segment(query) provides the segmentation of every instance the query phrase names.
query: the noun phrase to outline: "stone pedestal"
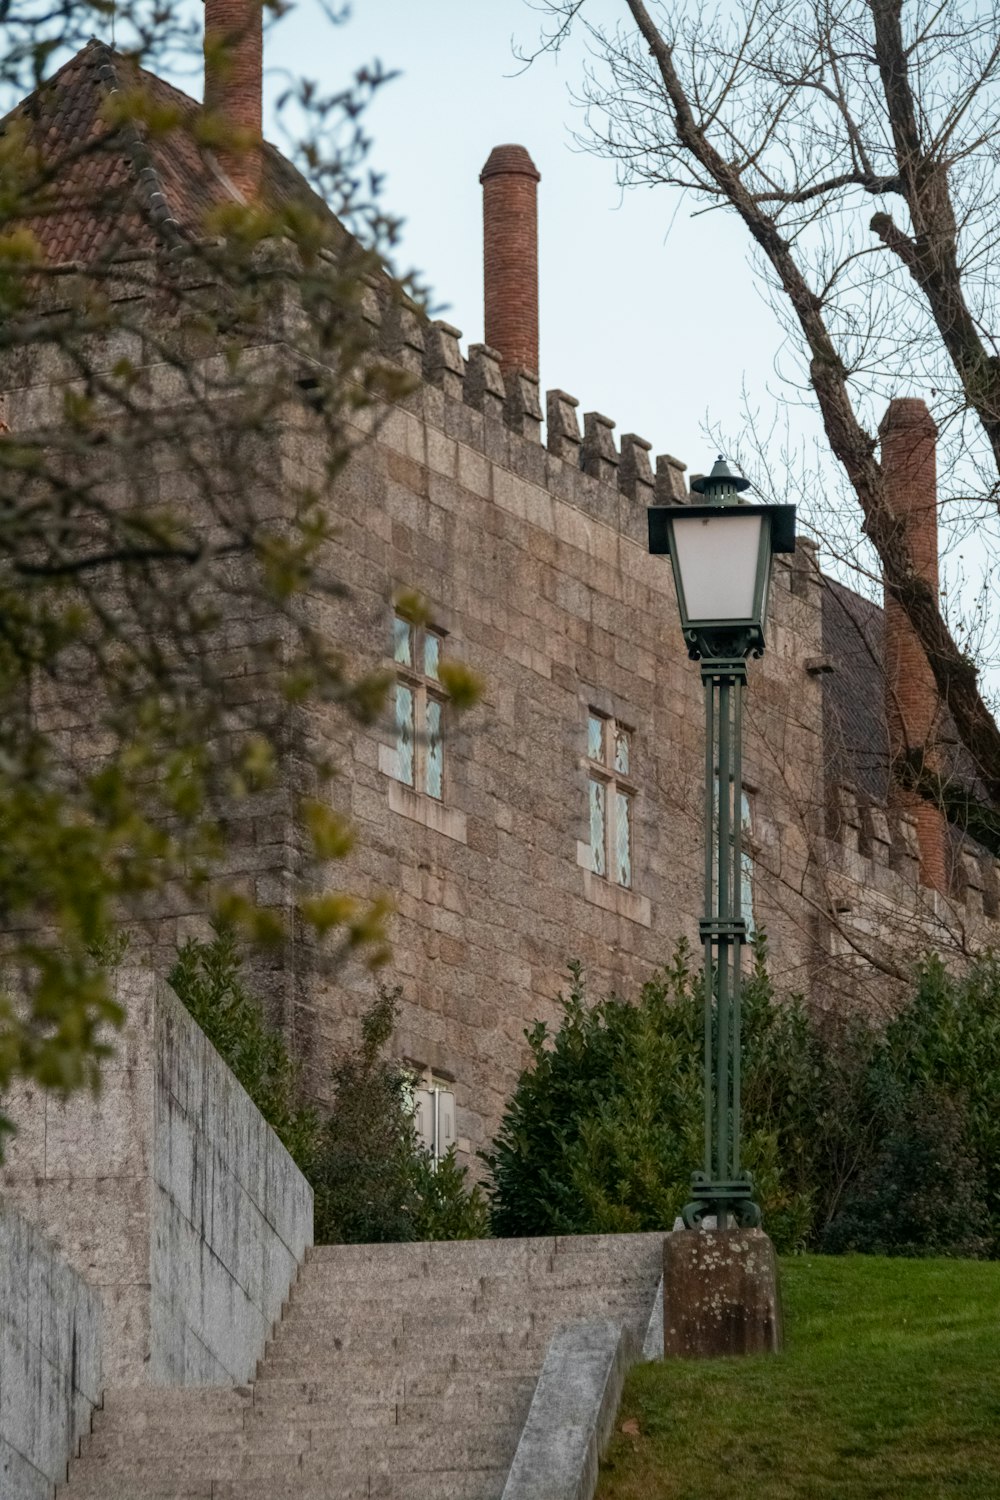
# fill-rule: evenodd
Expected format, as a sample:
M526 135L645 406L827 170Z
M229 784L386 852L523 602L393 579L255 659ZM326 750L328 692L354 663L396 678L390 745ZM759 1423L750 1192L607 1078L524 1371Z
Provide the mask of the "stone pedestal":
M774 1352L781 1347L782 1335L776 1259L771 1239L761 1230L697 1230L679 1230L667 1235L664 1244L664 1357L695 1357Z

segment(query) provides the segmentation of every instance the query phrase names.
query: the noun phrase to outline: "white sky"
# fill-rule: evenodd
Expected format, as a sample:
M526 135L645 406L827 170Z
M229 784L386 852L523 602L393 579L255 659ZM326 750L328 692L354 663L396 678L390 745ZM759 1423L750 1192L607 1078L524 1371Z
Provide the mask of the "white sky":
M779 333L746 265L746 239L736 222L717 213L693 218L668 189L618 191L612 163L580 152L570 134L583 123L567 92L580 81L583 53L578 43L559 58L543 57L525 72L512 54L512 39L526 50L537 40L542 17L523 0L355 0L348 23L332 28L314 0L301 0L297 10L274 30L265 51L272 91L281 87L281 68L316 76L327 90L342 86L357 67L375 57L402 75L384 89L369 113L373 165L385 173L385 206L406 220L399 262L420 271L441 311L469 343L483 341L480 171L493 145L515 141L527 147L543 176L539 186L541 387L559 387L616 421L620 432L635 431L697 471L709 466L716 450L702 428L707 421L734 435L742 425L741 388L745 382L753 404L770 411ZM618 0L590 0L611 19L622 11Z

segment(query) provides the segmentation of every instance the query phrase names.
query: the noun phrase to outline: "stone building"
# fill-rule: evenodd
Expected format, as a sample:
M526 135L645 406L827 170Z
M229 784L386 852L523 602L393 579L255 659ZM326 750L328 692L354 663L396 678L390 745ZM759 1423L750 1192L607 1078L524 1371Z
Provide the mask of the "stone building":
M316 622L362 666L383 663L396 673L392 715L373 731L321 706L302 712L295 733L330 750L341 772L329 793L357 825L359 841L343 879L362 894L389 893L394 901L392 978L403 990L396 1048L428 1082L455 1095L454 1133L463 1152L487 1144L525 1056L523 1031L537 1019L553 1021L568 959L582 961L593 993L635 990L686 937L696 947L700 911L704 710L699 672L683 651L668 562L647 552L647 506L686 499L685 465L593 410L562 390L538 391L537 169L520 145L496 148L483 168L486 343L462 350L458 331L371 291L367 312L384 356L415 377L416 389L381 415L338 483L336 573L349 587L344 599L313 601ZM750 667L743 787L736 790L746 833L744 880L755 926L766 930L778 985L827 1005L890 1005L915 955L928 945L960 953L974 949L998 913L994 861L950 833L939 811L896 789L890 767L902 748L935 742L944 733L935 695L904 622L822 576L813 547L801 541L794 557L776 559L767 653ZM321 1092L330 1057L372 997L372 978L359 966L329 967L301 933L259 979ZM125 159L123 190L147 193L145 227L183 224L220 196L296 192L294 171L268 146L252 182L195 160ZM922 541L917 557L936 570L932 423L920 401L891 404L883 438L900 475L894 501ZM262 903L282 908L301 860L288 797L234 829L234 857ZM58 75L39 106L56 129L93 111L116 67L111 50L93 43ZM275 428L272 457L282 473L301 479L323 468L322 439L306 419ZM28 429L53 393L51 376L24 365L5 381L10 425ZM438 666L444 657L468 663L485 685L480 706L456 723L443 708ZM235 123L260 127L259 33L249 63L216 91ZM52 260L86 260L103 228L67 211L49 237ZM177 909L153 924L153 946L164 964L190 913ZM403 592L420 591L428 613L414 626L396 606Z

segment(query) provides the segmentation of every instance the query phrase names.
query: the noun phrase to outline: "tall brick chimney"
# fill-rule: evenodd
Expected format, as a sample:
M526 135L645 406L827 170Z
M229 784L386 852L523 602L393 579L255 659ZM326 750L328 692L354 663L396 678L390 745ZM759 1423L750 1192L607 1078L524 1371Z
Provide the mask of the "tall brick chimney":
M523 369L537 376L539 367L538 263L537 232L537 184L541 177L524 146L509 144L494 147L479 177L483 190L485 342L500 354L503 374Z
M947 824L941 809L893 780L891 765L912 751L922 754L929 770L939 769L935 749L941 711L940 696L926 657L903 609L885 590L885 625L886 709L889 738L891 798L915 817L918 837L921 881L947 894L949 863ZM907 398L891 400L880 427L882 469L885 476L887 499L908 543L915 569L937 595L939 580L936 469L936 424L922 399Z
M205 61L204 106L246 139L246 143L230 149L220 149L217 154L229 178L247 200L255 199L260 187L261 159L259 145L262 135L262 0L205 0Z

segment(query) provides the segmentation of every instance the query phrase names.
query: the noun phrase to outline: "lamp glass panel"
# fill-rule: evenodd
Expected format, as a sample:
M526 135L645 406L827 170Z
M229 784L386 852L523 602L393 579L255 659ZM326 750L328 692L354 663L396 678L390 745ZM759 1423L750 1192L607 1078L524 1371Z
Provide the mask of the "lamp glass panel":
M704 621L747 620L753 616L762 520L760 515L740 515L736 508L720 509L719 514L708 517L675 517L673 521L673 546L675 565L680 575L688 621Z

